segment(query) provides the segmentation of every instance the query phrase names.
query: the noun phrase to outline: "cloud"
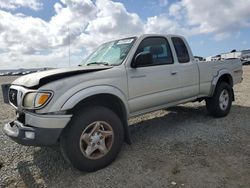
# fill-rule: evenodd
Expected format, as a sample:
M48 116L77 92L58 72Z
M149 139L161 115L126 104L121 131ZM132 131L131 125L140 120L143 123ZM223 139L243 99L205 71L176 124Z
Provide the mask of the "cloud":
M68 59L69 40L73 57L77 53L81 53L87 46L87 50L91 50L101 43L108 40L119 38L123 36L139 34L143 32L143 23L137 14L131 13L128 12L122 3L117 3L107 0L97 0L95 3L90 0L62 0L55 4L54 7L56 14L48 21L21 14L14 14L1 10L0 11L0 51L5 58L1 62L0 67L4 68L9 67L5 62L10 61L21 64L24 66L44 66L44 59L53 65L54 60L61 62L57 59ZM58 56L60 49L63 53L59 56ZM58 63L63 67L66 63ZM78 61L73 63L78 64L81 60ZM49 57L47 59L43 57Z
M209 1L203 0L181 0L180 2L174 3L170 6L169 12L171 16L177 17L181 16L184 20L190 27L194 27L201 33L214 33L218 36L214 38L217 38L223 36L229 35L228 33L237 31L241 28L248 27L250 26L250 13L249 9L250 5L250 0L237 0L239 1L231 0L224 1L210 0Z
M169 8L169 15L175 17L177 19L181 19L183 15L182 14L182 9L185 8L181 5L183 4L179 2L177 3L172 4Z
M35 18L27 16L19 15L14 15L8 12L2 11L0 9L0 18L1 16L0 25L0 45L1 43L0 49L4 51L18 51L25 54L30 54L36 51L48 48L49 46L49 39L47 33L49 32L49 28L48 23L39 18Z
M80 43L84 45L88 45L88 41L95 41L97 44L91 43L93 44L89 46L95 46L101 42L122 37L136 35L143 33L143 23L137 14L128 12L122 3L115 3L111 1L103 0L96 0L96 17L89 22L87 27L85 31L80 36Z
M165 12L145 19L140 18L136 13L129 12L122 3L105 0L61 0L54 4L55 15L48 21L18 13L12 13L6 10L16 9L20 7L27 7L36 10L42 7L41 1L35 0L23 1L25 0L0 0L0 8L5 9L0 11L0 53L1 57L0 68L7 68L11 66L41 67L47 65L55 66L53 65L63 66L67 65L68 57L69 40L73 59L71 63L75 65L81 61L79 56L83 57L90 51L101 43L106 41L123 37L138 35L144 33L162 33L160 34L175 33L190 36L198 34L210 34L214 40L219 41L230 37L233 33L237 33L240 28L250 27L250 12L247 7L250 7L250 0L234 0L222 1L212 0L208 1L202 0L181 0L170 4L171 1L163 0L157 0L160 6L164 7Z
M68 60L67 56L64 55L68 53L68 51L67 47L63 49L61 48L57 50L52 51L54 52L53 53L39 54L35 54L37 53L27 55L25 54L20 54L12 52L6 52L1 54L1 65L0 67L4 69L14 69L25 68L44 67L64 67L68 66ZM76 65L78 64L74 64L72 65Z
M176 21L170 19L167 14L161 14L161 15L147 18L147 21L144 26L144 32L147 33L166 34L171 34L169 33L178 34L176 33L181 34L186 36L190 35L193 31L183 27L177 22L174 22Z
M16 9L22 7L26 7L34 10L38 10L42 8L43 4L38 0L7 0L9 1L5 0L0 0L0 8L5 9Z

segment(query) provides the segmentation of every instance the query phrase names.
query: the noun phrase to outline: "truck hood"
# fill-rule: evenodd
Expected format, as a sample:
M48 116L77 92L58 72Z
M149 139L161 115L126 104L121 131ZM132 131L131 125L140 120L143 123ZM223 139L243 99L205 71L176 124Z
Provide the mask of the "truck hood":
M12 84L14 85L18 85L23 86L27 88L34 89L36 89L44 85L53 81L81 74L84 74L93 72L100 71L112 68L111 66L103 66L99 65L101 66L88 66L69 68L63 68L50 70L31 74L23 76L15 80Z

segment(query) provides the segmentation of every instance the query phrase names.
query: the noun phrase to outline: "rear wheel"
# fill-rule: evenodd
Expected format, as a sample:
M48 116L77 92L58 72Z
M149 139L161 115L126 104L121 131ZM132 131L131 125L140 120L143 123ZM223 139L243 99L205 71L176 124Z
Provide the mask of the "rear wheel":
M218 84L216 87L214 94L211 98L206 99L206 106L208 111L212 116L217 117L223 117L227 115L230 111L233 97L232 90L231 86L228 84L224 82L220 82L222 83L218 83Z
M61 139L61 147L64 157L76 168L82 171L95 171L99 169L103 168L111 163L115 159L121 148L123 143L124 137L124 132L123 127L121 121L117 115L112 111L105 107L97 106L95 107L87 108L80 110L75 114L69 127L66 128L63 133Z

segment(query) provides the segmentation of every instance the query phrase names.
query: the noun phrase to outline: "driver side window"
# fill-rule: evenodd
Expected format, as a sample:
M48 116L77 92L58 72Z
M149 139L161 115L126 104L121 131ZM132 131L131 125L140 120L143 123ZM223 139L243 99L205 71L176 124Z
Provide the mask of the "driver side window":
M145 39L144 39L139 46L136 52L135 56L140 53L143 52L147 52L151 53L153 59L153 63L149 66L159 65L172 64L174 63L171 50L167 40L165 38L161 37L150 37Z

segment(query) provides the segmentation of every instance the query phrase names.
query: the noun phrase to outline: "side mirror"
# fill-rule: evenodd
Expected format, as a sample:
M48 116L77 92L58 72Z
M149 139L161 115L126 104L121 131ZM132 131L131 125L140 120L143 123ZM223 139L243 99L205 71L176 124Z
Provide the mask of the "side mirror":
M138 54L137 54L134 60L131 65L132 68L135 68L145 66L149 66L153 64L153 57L151 53L149 52L142 52Z

